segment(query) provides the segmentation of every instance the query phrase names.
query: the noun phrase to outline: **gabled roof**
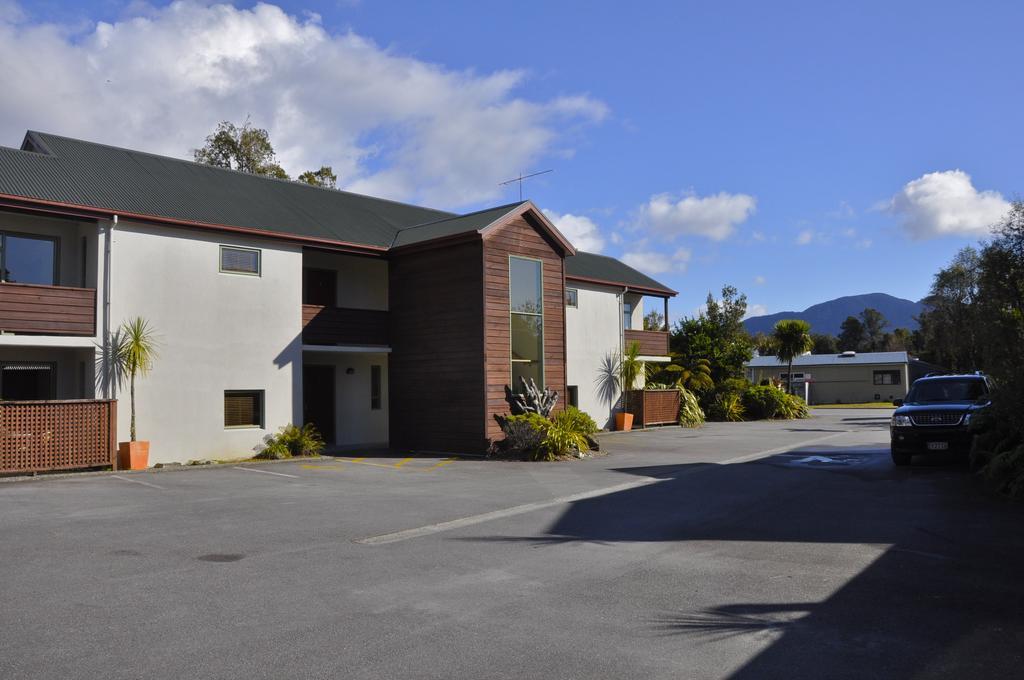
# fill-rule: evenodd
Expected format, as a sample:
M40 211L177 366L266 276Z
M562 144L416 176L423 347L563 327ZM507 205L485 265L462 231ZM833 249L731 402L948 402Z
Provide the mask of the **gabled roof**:
M452 213L336 190L323 189L296 182L269 178L157 155L38 132L29 131L20 150L0 146L0 195L71 207L88 208L128 216L153 217L180 223L250 229L334 243L356 244L378 249L389 248L400 229L456 216Z
M793 366L798 367L842 365L885 364L904 364L910 361L909 353L903 351L895 352L871 352L857 353L852 356L846 356L839 354L802 355L794 359ZM755 357L744 365L754 368L761 368L785 366L786 364L774 356Z
M525 202L504 205L458 216L449 217L426 223L404 228L398 232L392 244L396 248L407 246L446 237L472 232L479 232L525 203Z
M577 251L575 256L565 258L565 269L567 278L583 281L628 287L638 292L670 297L675 296L677 292L639 271L612 257L581 251Z

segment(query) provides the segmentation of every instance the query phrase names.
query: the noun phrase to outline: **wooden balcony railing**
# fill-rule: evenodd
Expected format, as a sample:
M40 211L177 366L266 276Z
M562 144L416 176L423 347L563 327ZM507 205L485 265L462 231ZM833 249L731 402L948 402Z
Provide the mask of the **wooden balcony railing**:
M0 401L0 473L55 470L107 466L116 467L116 400L63 400L59 401Z
M666 390L635 390L629 392L628 403L629 411L633 413L636 420L634 424L641 427L656 425L678 424L681 399L680 393L676 388Z
M316 305L302 304L303 344L330 345L360 345L385 346L389 345L388 316L387 311L327 307Z
M664 331L625 330L625 343L628 348L633 342L638 342L640 346L640 354L650 356L667 356L669 352L669 334Z
M0 331L55 335L95 336L96 289L13 283L0 283Z

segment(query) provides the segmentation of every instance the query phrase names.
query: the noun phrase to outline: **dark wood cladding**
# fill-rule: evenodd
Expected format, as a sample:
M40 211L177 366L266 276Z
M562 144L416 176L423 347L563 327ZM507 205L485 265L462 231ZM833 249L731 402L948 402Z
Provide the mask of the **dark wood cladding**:
M505 399L504 387L509 384L511 371L509 279L509 256L519 256L541 260L543 272L544 323L544 369L545 385L559 393L559 409L564 405L566 396L565 343L564 262L559 250L524 218L518 217L486 236L483 242L484 266L484 293L486 397L484 418L487 438L493 440L502 438L501 431L492 416L496 413L508 413L508 405Z
M96 302L96 289L9 283L0 283L0 331L37 334L88 336L95 336Z
M624 337L627 348L633 342L638 342L640 346L640 354L650 356L667 356L669 352L669 334L664 331L630 330L624 330Z
M451 452L480 453L485 445L485 425L482 408L485 396L484 388L482 244L479 240L393 256L389 263L389 310L392 352L389 367L390 440L392 447Z
M61 401L0 401L0 473L57 470L104 466L116 467L116 432L117 402L112 400L65 400Z
M302 339L304 344L325 345L389 345L389 320L387 311L341 308L302 304Z

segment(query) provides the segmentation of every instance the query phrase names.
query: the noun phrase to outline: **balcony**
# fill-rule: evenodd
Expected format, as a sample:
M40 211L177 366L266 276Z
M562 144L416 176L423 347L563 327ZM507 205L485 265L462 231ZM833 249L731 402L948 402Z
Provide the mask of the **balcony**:
M302 304L303 343L310 345L379 346L389 346L388 315L387 311L331 307L320 305Z
M2 282L0 286L0 331L14 333L81 336L96 336L96 289L82 288Z
M669 353L669 334L665 331L625 330L624 335L625 343L628 348L633 342L639 343L640 349L640 355L647 356L667 356Z

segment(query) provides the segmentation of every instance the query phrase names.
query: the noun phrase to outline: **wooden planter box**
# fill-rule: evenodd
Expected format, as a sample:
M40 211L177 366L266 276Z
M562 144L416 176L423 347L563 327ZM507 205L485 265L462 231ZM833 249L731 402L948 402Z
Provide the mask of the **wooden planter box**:
M677 389L666 389L664 390L635 390L629 392L629 410L635 415L634 427L643 427L655 425L679 424L680 394Z

